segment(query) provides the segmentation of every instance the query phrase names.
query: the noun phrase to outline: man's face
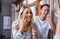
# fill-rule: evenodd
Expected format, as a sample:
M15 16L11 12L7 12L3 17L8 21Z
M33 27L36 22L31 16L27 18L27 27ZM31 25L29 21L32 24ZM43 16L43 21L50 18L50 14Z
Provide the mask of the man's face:
M41 15L44 17L46 17L49 12L49 7L47 6L43 6L43 8L41 10Z

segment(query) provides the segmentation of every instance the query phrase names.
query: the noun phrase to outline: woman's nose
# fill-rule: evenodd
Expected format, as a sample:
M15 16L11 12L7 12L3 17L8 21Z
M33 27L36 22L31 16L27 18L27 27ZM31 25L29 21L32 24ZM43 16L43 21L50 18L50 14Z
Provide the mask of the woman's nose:
M28 15L29 16L31 16L30 12Z

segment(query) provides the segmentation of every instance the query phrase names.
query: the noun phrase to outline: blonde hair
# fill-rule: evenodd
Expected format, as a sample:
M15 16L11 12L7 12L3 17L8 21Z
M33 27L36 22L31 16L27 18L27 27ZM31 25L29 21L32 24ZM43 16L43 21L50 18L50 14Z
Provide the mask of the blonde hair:
M26 6L22 7L21 8L19 14L17 21L16 26L15 26L17 30L19 27L20 22L19 19L20 21L20 16L23 14L24 10L24 9L29 8L32 14L31 26L28 28L31 30L34 24L33 18L33 14L30 8Z

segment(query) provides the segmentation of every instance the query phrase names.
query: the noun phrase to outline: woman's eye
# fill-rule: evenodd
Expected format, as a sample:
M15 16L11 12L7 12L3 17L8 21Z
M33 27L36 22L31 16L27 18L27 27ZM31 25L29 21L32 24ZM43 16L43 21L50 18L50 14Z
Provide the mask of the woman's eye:
M32 12L26 12L27 15L29 13L32 14Z
M32 12L29 13L32 14Z

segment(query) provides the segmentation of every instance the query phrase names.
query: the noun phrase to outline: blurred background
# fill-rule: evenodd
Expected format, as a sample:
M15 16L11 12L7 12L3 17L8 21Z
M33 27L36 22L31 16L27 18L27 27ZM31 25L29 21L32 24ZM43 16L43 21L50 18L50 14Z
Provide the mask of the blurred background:
M30 4L30 7L32 10L34 16L35 16L39 15L40 9L40 2L37 2L34 6L34 2L38 0L0 0L0 39L12 39L11 36L12 38L11 30L11 26L13 21L17 19L19 12L20 7L25 5L33 3L32 7ZM56 19L54 15L54 14L56 10L56 6L59 0L39 0L42 1L45 3L49 4L50 6L50 15L52 19L52 20L54 23L55 25L56 23ZM49 31L48 39L52 39L54 34L54 33L51 32L53 31Z

